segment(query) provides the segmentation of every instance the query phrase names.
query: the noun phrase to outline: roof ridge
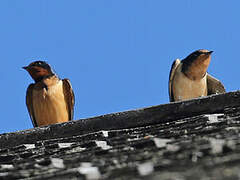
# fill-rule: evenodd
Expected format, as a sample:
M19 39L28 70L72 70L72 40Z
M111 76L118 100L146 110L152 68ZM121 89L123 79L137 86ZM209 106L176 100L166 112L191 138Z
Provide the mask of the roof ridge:
M74 136L104 130L111 130L124 129L144 126L169 122L179 119L184 118L190 117L202 114L223 113L226 108L238 106L240 105L240 91L234 91L236 92L231 92L217 95L213 95L194 99L185 101L177 102L133 110L109 114L85 119L81 119L76 121L72 121L65 123L57 124L20 131L9 133L5 133L0 135L0 148L5 148L14 146L26 143L34 143L38 141L57 138L62 138Z

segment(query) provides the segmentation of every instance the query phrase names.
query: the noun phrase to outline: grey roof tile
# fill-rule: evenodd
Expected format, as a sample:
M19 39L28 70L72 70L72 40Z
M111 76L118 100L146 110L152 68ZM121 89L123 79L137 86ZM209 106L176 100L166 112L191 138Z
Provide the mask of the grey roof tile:
M218 179L222 180L239 179L240 175L240 142L239 138L240 126L240 92L232 92L223 94L187 101L157 106L131 111L106 115L98 117L33 129L0 135L0 179L113 179L161 179L165 180L176 179Z

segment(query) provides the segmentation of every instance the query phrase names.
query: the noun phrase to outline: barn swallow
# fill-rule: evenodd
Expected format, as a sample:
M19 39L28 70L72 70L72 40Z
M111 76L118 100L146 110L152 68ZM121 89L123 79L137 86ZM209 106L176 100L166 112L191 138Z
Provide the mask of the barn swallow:
M172 65L169 77L169 96L170 102L185 100L213 94L217 94L226 92L224 87L222 83L217 79L207 73L207 69L211 60L211 55L213 51L204 50L203 48L192 53L181 61L178 59L175 60Z
M34 127L43 126L51 124L60 123L70 121L73 119L74 98L74 94L69 79L61 79L56 75L52 69L49 64L44 61L36 61L31 63L27 66L23 67L30 75L35 82L29 85L27 89L26 98L26 103L28 111Z

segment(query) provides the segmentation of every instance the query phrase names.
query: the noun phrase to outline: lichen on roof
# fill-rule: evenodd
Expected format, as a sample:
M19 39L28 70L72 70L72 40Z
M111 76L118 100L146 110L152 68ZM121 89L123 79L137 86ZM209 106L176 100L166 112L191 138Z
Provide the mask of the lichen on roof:
M239 138L240 128L240 91L217 95L186 101L162 105L119 113L112 114L60 124L0 135L0 179L91 179L161 179L165 180L174 179L239 179L240 147L240 142Z

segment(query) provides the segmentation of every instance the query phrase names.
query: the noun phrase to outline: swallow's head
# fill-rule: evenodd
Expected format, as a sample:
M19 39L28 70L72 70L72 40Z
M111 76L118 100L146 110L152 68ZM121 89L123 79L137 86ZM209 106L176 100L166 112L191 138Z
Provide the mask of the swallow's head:
M206 49L201 49L196 51L195 51L188 56L183 60L183 67L182 71L190 77L191 75L192 79L198 79L202 77L206 74L207 69L211 59L211 55L213 51L205 50Z
M48 77L54 75L55 75L55 74L50 66L47 62L43 61L36 61L31 63L27 66L26 66L22 68L28 71L28 72L35 82L39 82L40 81L46 77Z
M195 51L189 55L186 59L188 59L193 62L195 61L199 61L199 63L203 62L208 59L209 59L209 58L211 55L213 51L205 50L206 49L201 49L196 51Z

